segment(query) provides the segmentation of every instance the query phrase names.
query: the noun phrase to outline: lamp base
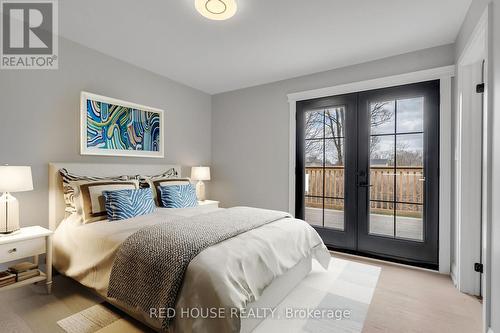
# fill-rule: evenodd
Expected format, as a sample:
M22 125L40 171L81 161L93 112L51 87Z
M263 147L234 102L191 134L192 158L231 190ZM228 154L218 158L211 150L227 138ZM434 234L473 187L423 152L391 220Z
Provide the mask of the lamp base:
M196 185L196 194L199 201L204 201L206 200L205 189L205 183L204 185L203 181L198 181Z
M19 204L17 199L8 193L4 193L0 198L0 234L8 234L16 231L20 229L19 222Z
M14 233L19 230L20 230L19 227L18 229L11 231L4 232L0 232L0 235L8 235Z

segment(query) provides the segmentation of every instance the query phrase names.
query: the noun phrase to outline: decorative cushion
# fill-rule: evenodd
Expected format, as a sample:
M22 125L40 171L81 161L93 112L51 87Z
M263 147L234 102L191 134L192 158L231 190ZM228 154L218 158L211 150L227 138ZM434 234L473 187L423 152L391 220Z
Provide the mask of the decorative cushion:
M181 185L159 186L161 203L162 207L169 208L177 208L196 207L198 204L195 187L191 184L186 185Z
M113 221L122 220L153 213L156 206L152 194L152 189L147 188L143 189L131 189L112 191L104 191L103 195L105 199L105 204L108 220Z
M76 187L74 182L80 182L87 181L85 182L100 181L126 181L134 178L135 177L125 176L100 177L90 176L83 176L70 173L67 169L63 168L59 172L62 178L63 186L63 191L65 202L65 212L68 214L76 213L77 211L76 203L75 198L75 193Z

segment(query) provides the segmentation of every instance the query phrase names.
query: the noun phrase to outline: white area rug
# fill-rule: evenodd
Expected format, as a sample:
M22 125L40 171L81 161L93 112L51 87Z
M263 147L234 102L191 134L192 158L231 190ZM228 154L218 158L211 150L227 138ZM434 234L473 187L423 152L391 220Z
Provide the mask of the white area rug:
M254 333L285 332L290 333L300 332L321 333L358 333L362 331L364 323L380 273L380 267L353 262L340 259L332 258L327 272L314 260L312 272L280 303L276 310L276 315L263 321L254 331ZM293 312L295 318L289 318Z
M121 315L116 313L104 304L97 304L80 312L59 321L57 323L62 329L68 333L94 333L101 329L110 325L121 318Z
M328 272L323 269L315 260L312 271L280 304L275 311L275 317L264 320L253 332L255 333L286 332L291 333L307 332L312 333L358 333L362 331L367 312L380 274L380 267L368 265L340 259L332 258ZM117 314L104 305L99 304L59 321L58 325L68 333L94 333L103 328L108 327L120 319L121 315ZM123 333L128 333L124 330L119 330Z

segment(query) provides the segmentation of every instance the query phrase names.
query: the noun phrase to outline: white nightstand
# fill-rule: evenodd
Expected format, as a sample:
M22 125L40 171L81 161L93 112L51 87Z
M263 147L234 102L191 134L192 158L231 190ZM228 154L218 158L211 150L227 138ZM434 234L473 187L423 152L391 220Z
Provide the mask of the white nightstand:
M201 206L209 206L217 208L219 207L219 201L209 200L205 200L203 201L198 201L198 205Z
M22 228L11 234L0 235L0 263L5 263L16 260L31 257L33 258L34 263L38 264L38 255L46 253L46 268L45 273L41 271L41 275L19 282L2 287L0 289L2 291L24 286L37 282L46 281L47 292L51 294L52 276L52 236L53 232L45 228L38 226Z

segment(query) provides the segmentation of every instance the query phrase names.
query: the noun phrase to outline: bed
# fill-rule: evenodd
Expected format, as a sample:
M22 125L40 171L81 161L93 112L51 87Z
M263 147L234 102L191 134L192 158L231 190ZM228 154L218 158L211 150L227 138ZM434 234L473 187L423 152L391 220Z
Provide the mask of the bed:
M317 258L326 268L330 260L329 254L317 233L306 222L290 218L283 218L221 242L202 251L188 265L175 307L178 314L183 309L215 308L230 305L251 313L251 309L272 309L310 272L312 259ZM50 163L49 168L49 225L54 232L54 267L60 272L96 292L106 300L157 331L161 331L161 326L156 317L108 297L109 281L112 267L117 251L126 239L143 228L170 221L206 215L223 209L209 206L169 209L159 208L152 214L112 223L105 220L88 224L81 224L72 216L65 216L65 207L59 170L64 168L76 174L98 176L109 176L125 174L156 174L174 167L180 176L183 172L179 166L159 165L128 165L65 163ZM264 319L260 316L243 316L239 318L230 317L205 319L194 315L181 318L177 315L169 332L250 332Z

